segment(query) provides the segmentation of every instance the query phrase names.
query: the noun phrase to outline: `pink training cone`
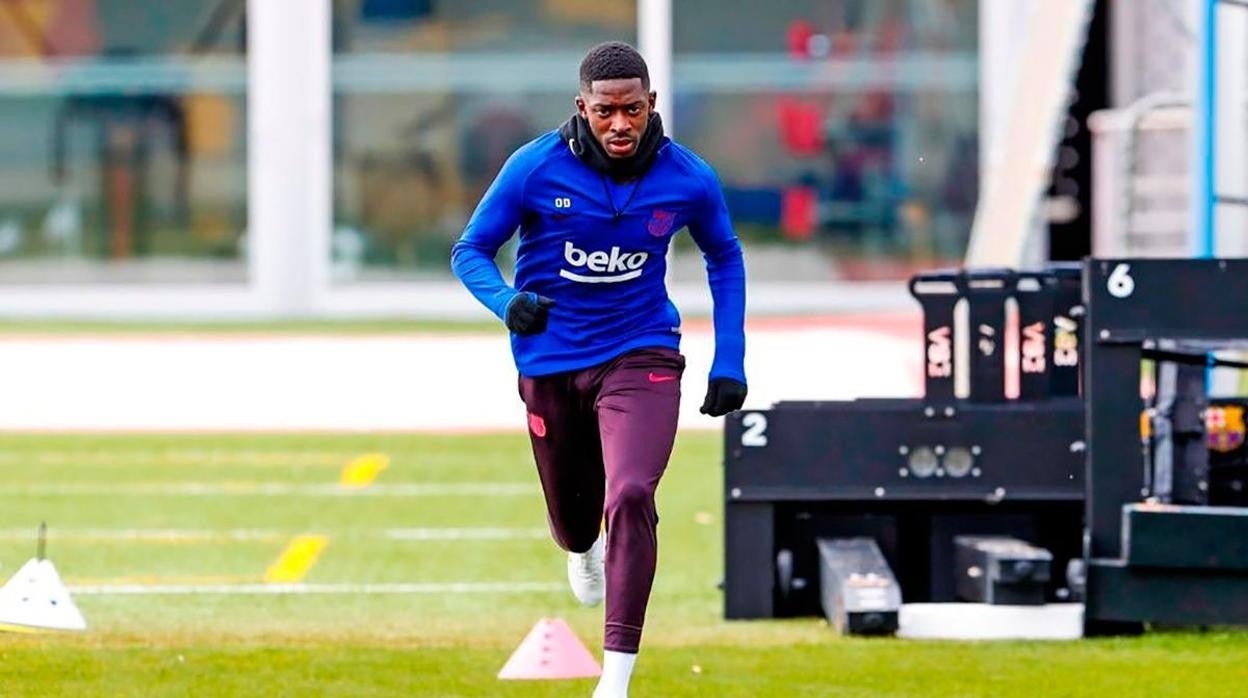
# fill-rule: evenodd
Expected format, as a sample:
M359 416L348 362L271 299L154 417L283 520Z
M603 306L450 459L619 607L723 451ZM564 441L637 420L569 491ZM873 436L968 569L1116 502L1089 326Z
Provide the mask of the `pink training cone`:
M498 679L566 679L599 677L601 668L590 652L580 641L564 620L557 619L541 619L528 634L498 674Z

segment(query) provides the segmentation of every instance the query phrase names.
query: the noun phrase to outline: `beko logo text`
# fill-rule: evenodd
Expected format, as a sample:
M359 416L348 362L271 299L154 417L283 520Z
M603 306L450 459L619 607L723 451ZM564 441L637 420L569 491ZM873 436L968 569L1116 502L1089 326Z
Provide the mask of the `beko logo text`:
M614 246L608 251L600 251L588 252L577 248L570 240L565 245L565 259L569 265L578 269L583 268L601 275L585 275L564 269L560 270L560 277L582 283L615 283L635 279L641 275L643 266L650 255L646 252L623 253L618 246Z

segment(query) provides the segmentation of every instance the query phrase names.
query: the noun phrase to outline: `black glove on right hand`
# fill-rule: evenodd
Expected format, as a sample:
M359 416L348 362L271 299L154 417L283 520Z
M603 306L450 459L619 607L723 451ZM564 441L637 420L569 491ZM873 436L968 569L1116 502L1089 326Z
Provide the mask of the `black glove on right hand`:
M710 379L706 396L700 412L714 417L719 417L741 408L747 395L747 385L733 379L720 377Z
M548 317L548 310L555 305L555 300L529 292L522 292L515 296L508 304L505 314L505 324L510 331L518 335L532 335L540 333L546 329Z

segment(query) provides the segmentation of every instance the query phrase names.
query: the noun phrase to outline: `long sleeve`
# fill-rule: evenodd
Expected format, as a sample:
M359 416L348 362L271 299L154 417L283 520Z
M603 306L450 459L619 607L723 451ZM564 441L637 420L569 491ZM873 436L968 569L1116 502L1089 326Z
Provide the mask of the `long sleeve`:
M706 179L707 198L700 214L689 226L690 233L704 255L713 304L713 320L715 340L715 351L709 378L725 377L746 383L744 369L745 339L744 326L745 304L745 268L741 246L733 230L728 210L718 180L709 172Z
M518 292L504 280L495 260L498 250L517 231L523 216L523 192L525 181L530 171L518 152L510 157L478 204L463 233L451 250L451 269L475 298L502 320L508 305Z

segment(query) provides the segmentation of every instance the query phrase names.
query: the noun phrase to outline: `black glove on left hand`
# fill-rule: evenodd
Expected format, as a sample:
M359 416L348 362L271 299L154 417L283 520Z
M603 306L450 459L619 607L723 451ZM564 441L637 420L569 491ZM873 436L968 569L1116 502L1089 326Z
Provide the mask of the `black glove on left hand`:
M747 385L730 378L714 378L709 381L706 397L699 412L715 417L723 416L733 411L740 409L747 395Z

